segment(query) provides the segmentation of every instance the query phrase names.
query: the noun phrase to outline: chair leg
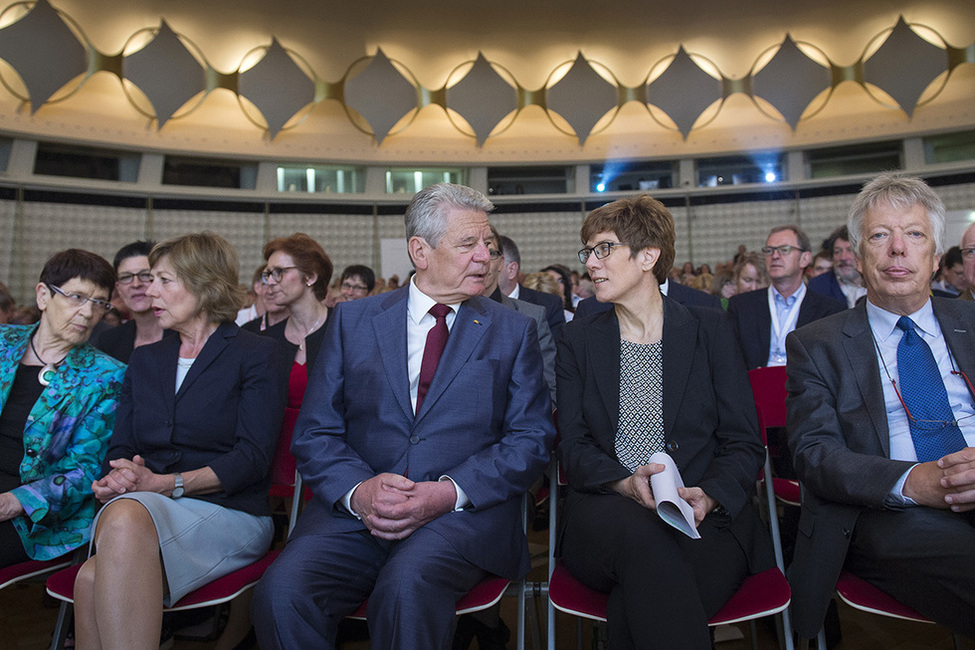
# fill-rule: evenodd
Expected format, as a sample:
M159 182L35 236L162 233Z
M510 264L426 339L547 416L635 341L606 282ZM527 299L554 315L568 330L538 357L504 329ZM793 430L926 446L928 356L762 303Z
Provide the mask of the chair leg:
M50 650L62 650L69 631L73 624L73 605L67 601L62 601L60 606L51 644Z
M517 637L516 646L518 650L525 650L525 623L526 601L526 593L527 583L523 578L518 584L518 594L517 599L518 603L517 630Z
M538 610L538 597L535 596L535 589L533 589L531 601L527 604L528 609L527 613L528 621L532 635L532 646L533 650L538 650L542 649ZM524 650L522 647L520 650Z
M817 636L816 640L816 644L817 650L827 650L827 646L825 634L825 630L821 628Z

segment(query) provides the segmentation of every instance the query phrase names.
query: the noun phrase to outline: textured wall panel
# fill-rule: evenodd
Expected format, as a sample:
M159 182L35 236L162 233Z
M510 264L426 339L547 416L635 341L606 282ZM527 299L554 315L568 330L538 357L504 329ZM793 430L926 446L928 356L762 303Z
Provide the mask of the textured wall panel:
M837 228L847 223L849 210L856 194L803 198L800 203L801 225L810 238L813 250L817 251L825 239Z
M535 272L549 265L556 263L567 265L571 269L582 269L576 254L580 247L579 233L584 217L580 210L575 212L546 212L521 214L515 213L492 215L491 221L500 232L515 241L518 246L521 259L521 269L526 274Z
M153 214L153 237L158 241L185 234L207 230L215 232L225 238L237 248L241 271L240 278L248 284L253 270L263 260L262 251L266 238L264 226L264 215L260 213L242 213L189 210L170 210L154 209Z
M33 295L32 288L46 260L54 253L69 248L82 248L96 253L111 261L117 249L128 243L145 237L146 214L144 209L80 204L28 202L23 204L23 246L14 256L23 271L17 296Z
M363 264L377 270L379 263L376 251L376 230L372 215L298 214L276 214L271 217L270 238L288 236L296 232L303 232L316 240L323 247L333 263L336 278L346 266L353 264Z
M0 204L0 280L13 290L12 285L17 274L13 258L15 229L15 217L17 205L16 201L2 200Z
M798 222L795 202L791 200L774 200L770 201L742 202L697 206L691 206L691 236L693 240L693 262L696 266L706 262L712 264L732 259L739 245L743 244L750 250L757 250L763 246L769 231L774 226ZM685 260L678 258L679 265Z

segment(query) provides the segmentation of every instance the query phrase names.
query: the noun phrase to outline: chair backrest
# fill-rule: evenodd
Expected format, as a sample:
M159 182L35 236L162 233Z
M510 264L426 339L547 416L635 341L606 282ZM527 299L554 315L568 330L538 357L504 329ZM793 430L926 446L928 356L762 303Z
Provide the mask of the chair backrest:
M749 380L751 384L755 402L765 427L777 427L781 428L786 426L786 408L785 403L786 395L785 384L787 376L785 366L755 368L749 371Z

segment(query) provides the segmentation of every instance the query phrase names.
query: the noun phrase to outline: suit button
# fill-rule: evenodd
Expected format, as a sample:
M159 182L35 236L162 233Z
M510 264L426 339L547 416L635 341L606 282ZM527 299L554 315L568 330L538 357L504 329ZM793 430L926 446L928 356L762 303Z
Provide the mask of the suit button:
M674 453L679 449L679 445L677 441L672 440L667 442L665 448L668 453Z
M420 442L420 438L418 436L414 435L415 436L411 436L410 440L411 444L417 444Z
M843 530L843 534L845 538L850 538L851 534L851 530L847 528L844 528Z

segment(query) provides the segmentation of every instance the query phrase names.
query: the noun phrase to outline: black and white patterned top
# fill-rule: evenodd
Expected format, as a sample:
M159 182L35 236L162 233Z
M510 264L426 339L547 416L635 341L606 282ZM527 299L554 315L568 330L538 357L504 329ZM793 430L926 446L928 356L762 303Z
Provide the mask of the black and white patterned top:
M620 408L618 429L615 441L615 451L620 462L632 472L642 465L646 464L653 453L664 450L665 441L663 428L662 341L648 344L639 344L620 339Z

